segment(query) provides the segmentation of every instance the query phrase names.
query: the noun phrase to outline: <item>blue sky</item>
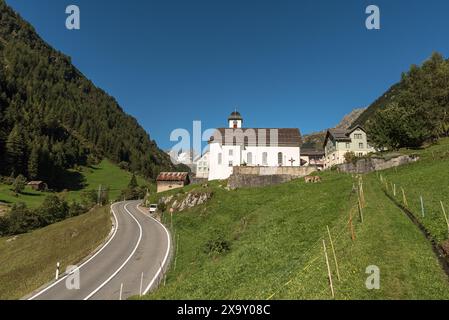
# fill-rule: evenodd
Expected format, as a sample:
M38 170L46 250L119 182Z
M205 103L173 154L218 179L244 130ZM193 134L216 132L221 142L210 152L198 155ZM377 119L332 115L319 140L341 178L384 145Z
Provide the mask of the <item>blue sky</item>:
M192 129L192 120L202 120L204 129L225 126L227 115L237 107L244 117L246 127L299 127L303 134L333 126L346 114L356 107L367 106L399 79L412 63L420 63L436 51L449 56L449 1L441 0L371 0L311 0L303 1L269 0L160 0L156 1L132 0L125 1L111 0L5 0L34 26L40 35L55 48L72 57L72 61L89 79L115 97L126 112L136 117L160 147L167 149L176 143L169 140L171 131L177 128ZM381 12L381 31L368 31L365 27L365 8L371 4L379 5ZM70 31L65 28L65 8L71 4L79 5L81 12L81 31Z

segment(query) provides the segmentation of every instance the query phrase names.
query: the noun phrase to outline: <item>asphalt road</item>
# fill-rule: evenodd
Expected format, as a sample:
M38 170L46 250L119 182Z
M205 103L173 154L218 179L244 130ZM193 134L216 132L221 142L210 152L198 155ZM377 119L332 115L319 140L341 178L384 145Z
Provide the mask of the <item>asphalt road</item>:
M31 296L29 300L119 300L121 295L122 299L147 292L158 284L163 275L163 269L168 265L170 246L170 236L165 227L155 220L147 216L137 208L139 201L119 202L111 206L115 219L115 227L112 235L103 247L78 267L80 283L79 289L68 289L66 283L73 283L74 274L64 275L57 281Z

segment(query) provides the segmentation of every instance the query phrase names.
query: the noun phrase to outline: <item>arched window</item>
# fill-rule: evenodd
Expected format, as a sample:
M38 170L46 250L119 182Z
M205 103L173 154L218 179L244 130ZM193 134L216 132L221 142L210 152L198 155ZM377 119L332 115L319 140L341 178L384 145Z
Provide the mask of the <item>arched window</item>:
M218 156L218 165L221 165L222 163L222 153L219 153Z
M283 154L284 153L280 152L278 154L278 165L281 166L283 165Z
M262 165L266 166L267 164L268 166L268 156L267 152L263 152L262 157Z
M248 153L247 154L247 163L248 165L252 165L253 164L252 153L250 152Z

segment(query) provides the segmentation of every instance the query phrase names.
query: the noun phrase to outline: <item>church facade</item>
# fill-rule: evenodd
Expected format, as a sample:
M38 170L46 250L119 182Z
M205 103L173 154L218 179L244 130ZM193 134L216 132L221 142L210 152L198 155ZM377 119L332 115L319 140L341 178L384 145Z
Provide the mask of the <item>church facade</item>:
M295 128L243 128L243 119L240 113L235 110L228 119L228 128L217 128L209 141L209 180L227 179L233 172L233 168L237 166L276 167L301 167L300 147L302 143L301 135L299 129Z

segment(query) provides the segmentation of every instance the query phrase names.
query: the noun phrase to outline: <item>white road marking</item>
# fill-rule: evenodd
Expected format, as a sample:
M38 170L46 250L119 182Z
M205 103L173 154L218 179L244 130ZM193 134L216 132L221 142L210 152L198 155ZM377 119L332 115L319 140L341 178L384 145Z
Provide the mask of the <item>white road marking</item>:
M114 232L110 239L91 257L83 263L77 268L78 270L88 263L104 250L110 243L114 238L117 232L119 226L117 217L114 211L113 206L117 205L120 203L116 203L110 206L115 220ZM71 273L67 274L63 277L58 280L26 300L32 300L36 298L55 286L59 283L64 280L71 274L76 271L76 269L71 272Z
M129 261L135 253L141 241L143 232L142 231L142 227L136 218L131 214L127 208L127 206L131 203L129 203L124 206L125 211L134 219L137 224L139 228L139 237L136 245L131 253L121 266L107 279L98 287L93 291L86 297L82 300L88 300L100 290L110 281L120 272Z
M163 270L164 267L167 262L170 253L171 243L171 239L170 234L166 227L164 225L154 218L146 214L137 206L137 209L142 212L145 216L153 220L161 226L164 230L166 234L167 238L167 244L168 242L166 253L162 263L160 267L155 275L147 287L144 291L143 294L147 294L153 285L156 280L159 276Z

